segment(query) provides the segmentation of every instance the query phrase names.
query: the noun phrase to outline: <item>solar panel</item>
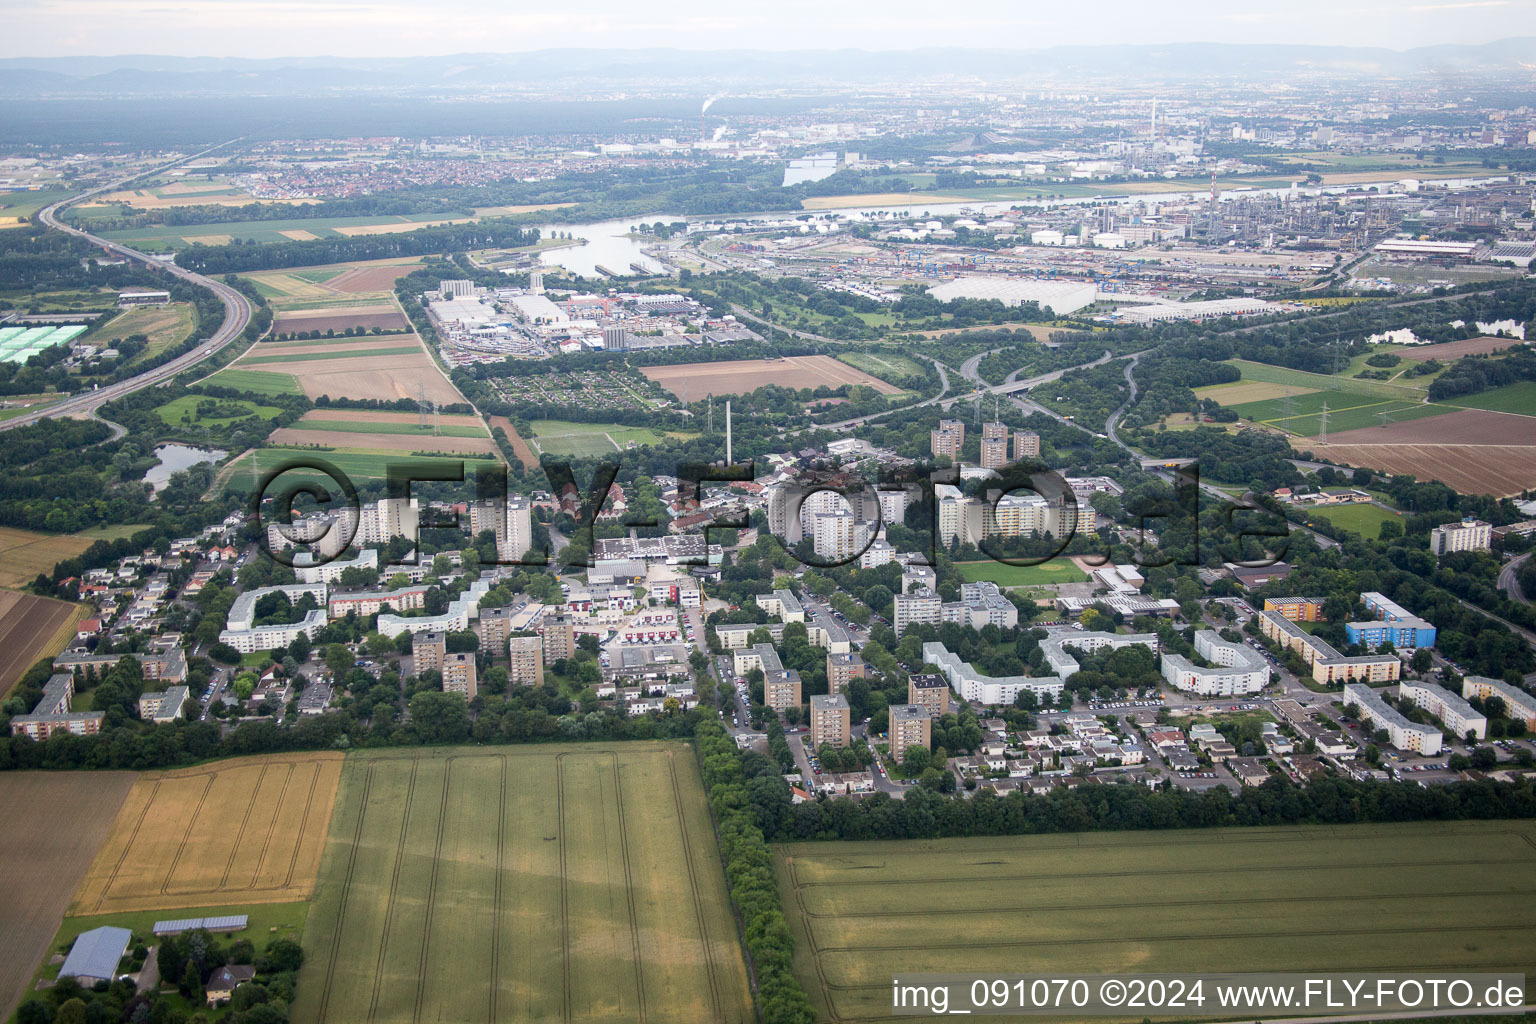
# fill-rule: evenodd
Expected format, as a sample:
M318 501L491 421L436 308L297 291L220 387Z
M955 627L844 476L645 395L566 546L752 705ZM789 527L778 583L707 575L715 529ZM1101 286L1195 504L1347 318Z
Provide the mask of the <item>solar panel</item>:
M211 931L236 931L245 929L248 924L248 915L230 915L226 916L158 921L154 924L153 931L156 935L175 934L202 928Z
M210 931L228 931L243 930L248 924L248 915L233 915L229 916L211 917L202 919L202 927Z

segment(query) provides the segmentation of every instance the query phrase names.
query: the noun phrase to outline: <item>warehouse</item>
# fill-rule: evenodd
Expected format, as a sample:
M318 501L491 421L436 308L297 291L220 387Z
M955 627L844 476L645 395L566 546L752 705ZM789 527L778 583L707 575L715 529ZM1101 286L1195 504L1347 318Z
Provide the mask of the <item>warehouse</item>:
M930 288L930 294L941 302L962 299L995 300L1013 308L1032 301L1055 315L1068 315L1093 304L1098 296L1096 286L1090 283L1067 281L1049 281L1014 279L1002 277L966 276Z

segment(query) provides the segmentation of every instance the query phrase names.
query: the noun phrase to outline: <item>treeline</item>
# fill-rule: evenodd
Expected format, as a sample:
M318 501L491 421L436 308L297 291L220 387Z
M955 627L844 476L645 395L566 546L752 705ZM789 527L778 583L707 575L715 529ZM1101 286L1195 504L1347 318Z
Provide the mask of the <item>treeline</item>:
M1492 359L1485 355L1464 357L1456 362L1429 385L1428 396L1431 401L1440 401L1460 396L1478 393L1522 381L1536 380L1536 353L1522 345L1506 358Z
M717 718L701 720L695 735L697 752L715 823L726 873L745 944L753 963L759 1006L764 1024L811 1024L816 1018L806 993L793 973L794 940L782 910L770 852L761 823L768 815L758 805L789 804L791 795L776 763L761 755L749 755L754 763L749 767Z
M1232 433L1215 427L1198 427L1191 431L1143 431L1136 436L1136 443L1154 458L1196 457L1202 477L1237 484L1260 484L1255 490L1268 491L1301 483L1302 473L1287 460L1296 456L1285 439L1276 435L1249 430Z
M1322 778L1301 789L1279 775L1235 795L1220 785L1200 792L1178 788L1166 782L1154 790L1141 785L1085 784L1034 795L1018 789L1002 797L983 789L968 799L952 799L915 786L898 801L881 792L856 801L846 798L808 802L790 808L787 825L771 840L840 840L919 839L1109 831L1187 829L1282 825L1520 819L1536 817L1536 791L1528 781L1514 784L1482 780L1427 787L1400 783L1360 782L1340 777Z
M261 244L236 241L226 245L210 246L196 244L178 253L176 262L186 268L202 274L223 274L342 262L437 254L445 251L494 247L516 247L534 244L538 239L538 230L523 228L505 220L495 219L472 224L433 226L407 232Z

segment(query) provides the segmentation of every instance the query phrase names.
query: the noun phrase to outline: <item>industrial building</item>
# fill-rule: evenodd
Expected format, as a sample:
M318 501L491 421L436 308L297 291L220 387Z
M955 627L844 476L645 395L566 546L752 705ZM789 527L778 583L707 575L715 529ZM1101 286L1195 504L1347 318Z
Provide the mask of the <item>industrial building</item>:
M996 300L1007 306L1015 307L1032 302L1054 315L1069 315L1092 305L1097 300L1097 287L1091 283L1068 281L1047 281L985 276L965 276L929 288L930 295L941 301L961 299Z

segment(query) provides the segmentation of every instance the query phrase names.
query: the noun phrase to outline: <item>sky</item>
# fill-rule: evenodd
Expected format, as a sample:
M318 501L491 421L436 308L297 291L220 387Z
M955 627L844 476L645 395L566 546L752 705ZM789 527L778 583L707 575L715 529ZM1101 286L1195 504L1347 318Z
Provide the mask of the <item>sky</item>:
M1443 43L1477 44L1515 36L1536 36L1536 0L1101 0L973 0L951 5L925 0L785 0L751 4L721 0L541 0L258 0L0 0L0 16L6 26L0 57L148 54L186 56L415 56L536 50L548 48L825 49L903 50L926 46L1029 48L1063 45L1195 42L1251 42L1381 46L1398 50Z

